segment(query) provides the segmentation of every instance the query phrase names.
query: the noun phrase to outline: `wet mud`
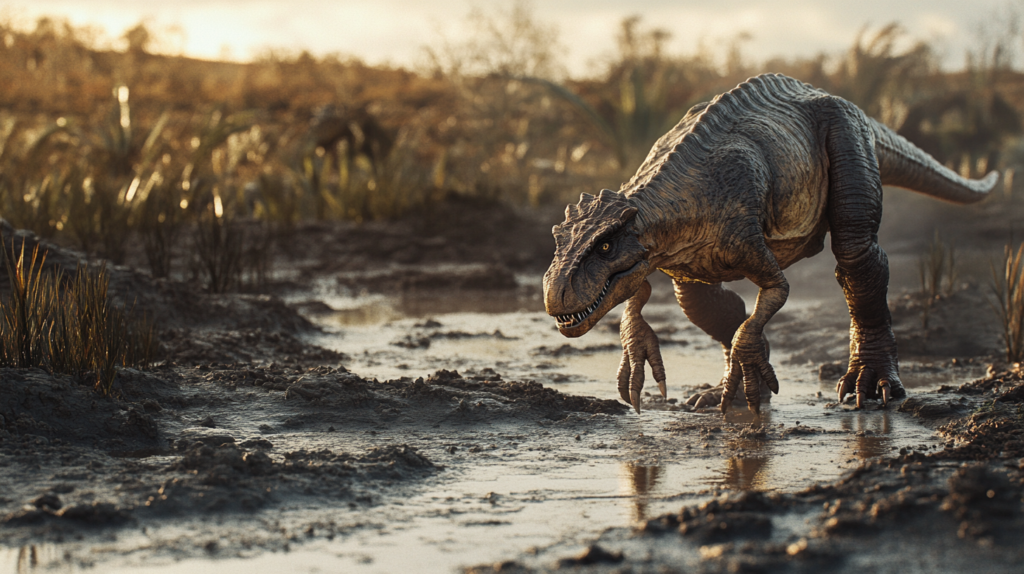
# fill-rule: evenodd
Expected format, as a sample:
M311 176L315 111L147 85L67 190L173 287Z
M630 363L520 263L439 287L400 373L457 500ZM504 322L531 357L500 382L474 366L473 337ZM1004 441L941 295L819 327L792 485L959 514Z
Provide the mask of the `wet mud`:
M153 369L120 371L112 398L101 397L75 379L38 371L0 370L0 552L0 572L186 572L213 565L218 571L487 572L597 571L620 572L1018 571L1024 522L1024 374L998 360L999 333L986 300L987 284L969 280L926 305L914 290L916 255L923 240L899 226L888 231L893 275L890 298L909 399L885 409L873 403L863 410L835 402L834 381L843 371L848 351L846 308L825 257L788 270L794 296L767 329L782 387L758 425L745 413L692 408L686 398L718 382L723 366L721 349L684 319L664 278L654 277L655 295L644 313L660 337L669 374L669 397L645 392L639 417L618 400L613 377L620 358L616 312L581 340L564 340L544 313L537 284L550 255L549 216L497 212L488 206L456 205L451 215L460 225L405 222L361 226L313 226L292 231L291 256L262 295L206 295L184 282L156 281L127 267L111 268L112 290L132 297L160 323L161 360ZM50 245L49 265L74 266L81 256ZM755 290L739 286L750 307Z

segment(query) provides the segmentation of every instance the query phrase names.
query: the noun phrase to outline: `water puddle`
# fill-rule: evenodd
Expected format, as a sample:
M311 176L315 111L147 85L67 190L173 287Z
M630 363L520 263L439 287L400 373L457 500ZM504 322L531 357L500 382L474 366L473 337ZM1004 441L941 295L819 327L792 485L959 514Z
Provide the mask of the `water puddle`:
M819 382L815 365L789 366L774 356L782 390L764 416L768 435L740 434L738 424L724 424L721 415L659 410L616 417L595 416L582 426L534 423L448 431L445 440L464 446L448 456L429 431L420 433L378 427L374 437L277 435L276 442L341 449L388 440L410 443L447 468L417 492L361 510L289 507L274 519L282 524L318 516L352 526L331 540L316 538L281 551L257 553L255 557L182 558L138 551L175 537L174 528L146 532L147 543L140 545L137 532L123 535L91 550L105 555L104 572L230 573L260 571L319 572L451 572L461 565L503 561L556 545L581 544L606 528L631 525L725 490L793 491L835 479L860 461L906 447L931 448L938 444L932 432L894 409L858 411L824 406L833 399L834 384ZM360 295L325 299L335 311L320 318L331 331L313 342L348 354L347 367L358 374L380 380L427 377L439 368L458 369L463 375L494 370L508 380L534 380L564 392L616 399L614 376L621 358L617 330L609 319L581 339L564 339L533 299L398 300ZM717 383L723 368L721 348L687 322L675 304L650 304L645 313L660 335L669 379L669 397L685 402L684 388ZM83 572L91 567L67 558L68 545L45 545L0 550L0 569L15 572ZM927 390L978 374L910 368L904 381L910 387ZM493 445L481 454L470 454L464 444Z

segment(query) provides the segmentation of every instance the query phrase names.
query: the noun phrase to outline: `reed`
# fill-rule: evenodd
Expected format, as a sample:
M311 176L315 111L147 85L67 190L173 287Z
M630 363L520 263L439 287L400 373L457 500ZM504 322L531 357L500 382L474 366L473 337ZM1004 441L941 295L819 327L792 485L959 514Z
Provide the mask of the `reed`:
M1024 244L1020 245L1015 252L1011 244L1007 244L1004 249L1000 266L992 265L992 287L995 298L994 308L999 318L1006 357L1008 362L1020 362L1024 357Z
M19 368L39 368L76 377L104 394L110 394L118 367L147 367L152 361L156 346L153 323L144 317L138 317L131 306L113 304L108 297L109 276L104 265L95 270L79 265L72 276L65 276L62 271L52 272L44 271L46 256L37 246L27 255L24 241L18 251L3 249L11 292L0 301L0 366Z

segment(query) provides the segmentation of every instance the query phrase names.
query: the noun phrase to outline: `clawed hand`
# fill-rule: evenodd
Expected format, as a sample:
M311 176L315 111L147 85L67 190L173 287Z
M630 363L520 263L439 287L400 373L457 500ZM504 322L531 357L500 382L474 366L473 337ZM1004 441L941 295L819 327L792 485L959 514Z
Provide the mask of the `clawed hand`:
M640 393L643 388L645 379L645 362L649 362L661 393L663 397L667 396L666 375L658 341L653 329L643 318L638 315L631 318L624 317L620 328L623 347L623 355L618 371L618 387L622 400L633 406L638 414L640 410Z
M657 338L653 330L641 314L642 307L648 301L651 294L651 285L645 280L632 298L628 300L620 324L620 337L623 348L623 355L618 372L618 387L621 399L632 406L640 414L640 394L643 388L645 376L645 363L649 362L663 397L667 395L665 370Z

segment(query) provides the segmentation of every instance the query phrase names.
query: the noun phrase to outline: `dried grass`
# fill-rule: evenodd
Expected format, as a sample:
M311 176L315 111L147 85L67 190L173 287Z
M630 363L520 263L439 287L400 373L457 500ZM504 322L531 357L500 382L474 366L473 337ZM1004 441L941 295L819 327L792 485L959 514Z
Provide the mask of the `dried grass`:
M995 298L994 308L999 317L1007 362L1019 362L1024 360L1024 244L1021 244L1015 252L1009 243L1004 248L1001 264L997 268L993 263L992 270L992 287Z
M152 360L156 345L152 322L135 316L132 308L112 304L107 295L109 280L105 267L94 270L80 265L72 276L44 271L45 253L40 253L38 245L27 258L24 242L17 254L3 246L11 292L0 304L0 366L21 368L42 368L50 371L74 376L94 386L100 392L109 395L118 367L147 367Z

